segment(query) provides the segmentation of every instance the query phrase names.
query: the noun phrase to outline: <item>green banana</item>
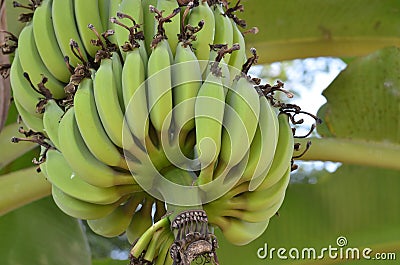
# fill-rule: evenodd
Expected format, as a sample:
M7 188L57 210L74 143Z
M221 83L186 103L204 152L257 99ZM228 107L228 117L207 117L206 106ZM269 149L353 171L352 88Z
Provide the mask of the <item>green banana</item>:
M217 3L210 7L212 9L215 21L215 31L213 44L226 44L229 46L227 47L232 47L233 43L233 28L230 19L226 16L224 14L221 4ZM226 54L224 58L226 62L230 62L230 54ZM214 58L210 58L210 60L214 60Z
M103 127L98 113L96 107L93 84L93 80L90 78L85 78L80 83L74 97L74 104L75 116L79 129L81 135L84 140L87 147L94 156L100 161L109 166L117 167L127 169L125 158L111 141L108 136Z
M127 53L122 72L122 88L124 105L126 110L125 113L125 118L133 135L137 137L140 143L145 146L145 142L148 137L149 124L146 91L144 82L146 78L145 67L139 51L137 48Z
M267 176L258 187L253 187L259 190L267 189L276 183L284 173L287 169L287 168L291 163L290 161L293 154L294 146L294 139L292 130L288 121L288 118L286 114L281 114L278 116L279 126L279 135L275 155L274 155L272 164L270 168ZM248 188L253 188L250 183Z
M60 189L53 185L52 188L52 196L54 201L59 208L65 213L75 218L88 220L93 219L99 219L104 217L108 215L116 208L128 198L122 198L118 201L112 204L108 204L104 205L89 203L72 197L66 194Z
M136 192L141 191L141 188L137 185L123 185L104 188L94 186L89 184L80 178L71 168L60 152L56 150L47 150L46 162L47 177L49 181L60 189L66 194L82 201L97 204L111 204L119 200L124 196Z
M53 27L52 16L52 4L53 0L44 0L35 10L33 18L33 30L35 42L39 53L42 60L45 65L51 74L57 79L64 83L68 83L69 81L70 73L64 61L64 57L57 43L56 34Z
M76 24L85 49L87 52L87 54L94 58L97 51L99 47L92 45L91 40L97 37L93 33L88 27L89 24L91 24L95 27L98 32L104 32L102 21L100 17L99 6L98 0L87 0L83 1L74 1L74 7Z
M147 85L148 106L150 115L150 119L159 136L161 133L167 133L170 127L171 122L172 100L172 92L171 67L170 48L167 40L163 39L153 49L148 61L147 76L148 76Z
M143 24L143 10L141 0L122 0L117 11L127 15L128 15L134 19L136 23L140 25ZM128 41L129 37L129 33L125 28L121 27L115 27L115 34L118 44L118 46L122 46ZM127 20L123 22L129 28L133 26L133 21L126 19ZM117 16L113 13L113 17Z
M89 227L96 233L102 236L107 237L115 237L120 235L124 233L128 227L134 214L136 209L140 203L143 199L143 194L135 194L125 203L120 205L116 208L108 215L102 218L89 220L87 222Z
M115 32L115 31L118 26L110 20L110 18L115 17L118 11L119 7L120 4L122 0L107 0L109 3L108 23L108 25L107 29ZM110 35L108 39L113 43L117 43L117 38L115 34L111 35Z
M245 245L249 243L259 237L267 228L269 223L269 219L257 223L247 222L239 219L227 217L219 217L213 220L209 217L209 222L217 225L221 229L224 236L230 243L240 246Z
M111 3L112 2L116 1L114 0L98 0L98 5L100 20L101 18L102 27L105 31L109 29L109 21L110 17L109 15Z
M175 53L176 47L178 42L179 42L178 38L178 34L180 33L181 22L180 17L180 13L177 13L171 20L171 22L164 24L165 35L168 37L168 42L173 56ZM163 13L163 17L165 17L173 13L175 9L179 8L178 2L175 0L158 0L156 8Z
M192 42L195 54L199 61L208 61L210 56L210 50L209 45L214 43L215 29L215 19L214 14L212 10L206 1L200 1L199 0L200 4L192 9L190 14L188 18L188 24L195 26L201 21L204 21L204 27L195 35L197 36L196 40ZM208 64L200 62L202 67L202 71L204 71Z
M112 67L114 75L115 83L116 83L118 99L122 112L125 112L124 100L123 97L122 80L122 76L123 64L119 55L117 52L113 52L111 57L112 63Z
M190 46L184 44L181 42L177 45L174 63L171 69L172 77L172 84L173 106L174 104L173 115L174 125L175 129L179 134L180 139L179 143L182 147L188 134L195 126L195 101L202 82L202 73L196 57Z
M216 74L211 72L206 79L200 88L196 99L195 108L196 149L202 169L197 183L204 184L211 181L214 168L216 162L221 149L221 140L222 128L225 106L225 93L221 77Z
M155 29L156 27L156 21L154 17L154 14L149 10L149 6L156 6L157 4L157 0L142 0L141 3L142 3L143 15L143 31L145 35L145 47L148 55L150 55L151 51L151 44L156 33Z
M53 98L59 99L65 97L64 88L64 84L58 80L52 75L44 64L37 50L33 33L33 24L30 23L25 26L20 33L18 42L19 50L18 48L20 62L24 72L28 73L34 85L39 84L42 80L43 74L48 80L46 84L46 88L48 88L52 94Z
M235 79L233 86L228 92L224 118L224 124L225 126L222 135L221 152L219 158L218 166L226 167L230 169L239 163L248 151L254 137L259 119L260 111L260 99L252 81L248 80L248 76L242 76Z
M152 212L153 201L150 197L146 197L143 203L142 202L142 207L137 211L135 212L127 229L126 228L126 233L128 240L131 244L137 240L141 235L151 227L153 223L152 218L151 212Z
M31 129L36 132L43 132L44 130L43 122L42 118L35 116L29 112L25 109L23 107L19 102L18 99L14 98L14 102L19 115L22 119L23 123L30 129Z
M52 100L48 100L46 104L45 109L43 116L43 123L44 129L47 135L50 139L54 146L58 149L60 148L58 137L59 122L64 114L64 110L60 108L56 101Z
M74 0L53 0L52 13L53 25L57 40L59 46L64 56L69 56L69 61L74 67L81 63L80 59L75 56L71 49L70 44L70 40L73 40L83 49L84 45L83 45L75 23L75 19L74 4ZM86 53L82 49L83 57L87 62L87 57Z
M20 63L18 49L15 54L14 60L11 66L10 73L10 80L11 86L13 93L14 99L17 99L20 105L29 113L33 116L40 118L42 117L42 114L37 112L37 105L39 101L43 96L36 91L31 86L29 82L24 76L24 72Z
M75 119L75 114L74 107L70 107L64 115L59 126L59 142L61 151L75 174L79 176L85 181L93 186L102 187L111 187L117 185L129 185L136 184L133 177L130 173L122 173L117 171L97 160L89 150L84 142Z
M174 238L172 233L169 233L164 243L162 248L159 253L157 259L154 264L155 265L162 265L173 264L173 261L169 253L170 247L173 243L174 242Z
M94 92L96 107L105 130L107 134L114 144L121 148L127 149L131 149L134 145L133 141L126 140L124 143L123 136L127 138L130 134L128 127L124 122L124 115L118 99L118 89L113 70L112 58L105 58L101 60L99 68L95 74L94 81ZM118 56L115 52L113 55Z
M260 138L256 138L259 142L254 143L259 145L258 149L255 145L255 149L257 149L256 153L260 152L259 157L252 165L254 168L249 167L251 170L244 173L243 179L250 179L249 188L250 190L254 190L264 178L272 165L272 162L274 159L279 137L279 122L276 114L273 108L266 97L260 97L260 120L258 129L260 132ZM290 159L286 160L289 161Z
M237 43L239 45L240 49L232 53L228 62L231 67L230 66L231 77L233 78L240 74L242 69L243 64L245 64L247 60L246 49L245 41L244 37L242 33L239 29L236 23L232 20L231 21L233 33L233 43Z

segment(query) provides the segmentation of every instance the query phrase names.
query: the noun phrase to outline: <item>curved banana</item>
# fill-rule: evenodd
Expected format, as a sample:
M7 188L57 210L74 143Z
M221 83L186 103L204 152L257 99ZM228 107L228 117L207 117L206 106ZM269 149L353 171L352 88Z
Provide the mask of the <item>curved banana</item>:
M148 56L150 55L151 51L151 45L154 35L155 37L156 31L156 21L154 15L149 9L150 6L156 6L157 4L157 0L142 0L141 3L142 3L143 15L143 31L145 35L145 46Z
M115 31L118 26L109 19L116 16L117 12L118 12L119 6L122 0L103 0L109 2L109 6L108 21L108 25L107 29L109 30L113 30L115 33ZM108 39L113 43L118 43L115 34L111 35L110 35Z
M250 190L254 190L264 178L267 174L272 165L277 147L280 135L279 134L279 129L280 127L277 115L266 97L260 97L260 118L258 130L260 130L260 138L257 138L260 142L257 143L261 146L257 149L261 149L258 161L253 161L256 163L251 166L255 166L252 170L245 172L244 176L243 179L250 179L249 188ZM252 174L250 175L245 175L246 174Z
M230 66L231 76L233 78L240 74L242 69L243 64L245 64L247 60L246 49L245 41L244 37L242 33L239 29L236 23L232 20L231 20L233 35L233 43L235 43L239 44L240 49L233 52L232 53L228 62Z
M214 14L212 10L206 1L200 1L199 0L200 4L192 9L190 14L188 18L188 24L194 26L198 25L199 22L203 20L204 24L203 28L198 32L196 34L197 37L195 41L192 42L194 50L196 57L200 60L208 61L210 56L210 49L209 45L214 43L215 29L215 19ZM208 65L200 62L202 66L202 70L203 72Z
M269 218L261 222L255 223L250 222L246 222L236 218L224 217L219 217L214 220L209 219L209 222L216 225L221 229L223 234L228 241L235 245L241 246L249 243L257 238L262 234L263 234L267 227L269 223Z
M116 83L118 99L122 112L125 112L124 100L123 97L122 80L122 76L123 64L119 55L117 52L113 52L111 57L112 63L112 67L114 75L115 83Z
M108 215L102 218L89 220L87 222L89 227L96 233L102 236L107 237L115 237L120 235L124 233L128 227L134 214L136 209L140 203L143 199L143 194L134 194L128 201L120 205L116 208Z
M204 184L211 181L215 165L216 162L221 149L221 142L222 128L225 106L225 93L221 77L216 74L211 72L206 79L200 88L196 99L195 108L195 118L196 140L196 149L201 166L201 172L198 179L198 184Z
M217 3L210 7L211 8L213 12L215 20L215 31L213 44L226 44L229 46L227 47L232 47L233 43L233 28L231 23L230 18L224 15L224 12L222 7L221 4ZM230 62L230 54L226 54L224 58L226 62ZM210 58L210 60L214 60L214 58Z
M92 44L91 40L97 38L93 33L93 31L88 28L88 25L91 24L95 27L98 32L104 32L102 21L100 17L99 6L98 0L87 0L83 1L74 1L74 7L76 24L82 41L87 54L94 58L97 51L98 51L98 47Z
M288 121L288 118L286 114L279 114L278 118L279 124L279 133L278 142L272 164L268 172L268 174L259 186L254 188L258 190L266 189L278 182L281 177L287 169L287 167L291 165L291 158L293 154L294 146L294 139L292 130Z
M72 197L66 194L60 189L53 185L52 188L52 196L54 201L59 208L65 213L75 218L88 220L93 219L99 219L104 217L108 215L116 208L128 198L122 198L118 201L112 204L108 204L104 205L89 203Z
M94 92L96 107L105 130L107 134L114 144L121 148L127 149L131 149L134 145L133 141L127 140L123 141L123 135L127 138L130 134L128 127L124 122L124 114L119 103L118 94L118 90L113 69L113 63L111 58L106 58L101 60L100 66L95 74L94 81ZM115 57L118 54L114 53Z
M148 118L149 114L147 106L147 100L145 84L146 74L146 70L139 51L137 48L127 53L122 72L122 88L124 105L126 110L125 113L125 118L133 135L137 137L142 146L145 146L146 137L148 139L149 122Z
M18 45L19 56L20 62L24 72L28 73L32 82L34 85L38 84L42 81L42 77L44 76L49 79L46 84L46 88L48 88L52 94L53 98L59 99L65 97L64 88L64 84L58 80L52 75L44 64L37 50L33 32L33 25L30 23L25 26L22 30L19 36Z
M37 112L37 105L39 101L43 96L33 89L28 81L24 76L24 72L20 63L18 50L17 49L10 71L10 80L11 86L13 93L14 99L17 99L19 104L29 113L33 116L40 118L42 117L42 114Z
M43 116L43 123L44 129L47 135L55 147L58 149L60 148L58 137L59 122L64 114L65 113L63 109L58 105L56 101L52 100L48 100L46 104L45 109Z
M22 119L23 123L30 129L31 129L36 132L43 132L44 130L43 121L41 117L39 117L35 116L29 112L25 109L23 107L19 102L17 98L14 98L14 102L19 115Z
M199 62L198 62L196 57L190 46L184 44L180 42L177 47L174 63L171 69L172 79L173 110L173 120L176 133L179 132L179 143L182 147L188 134L195 126L195 105L196 97L201 86L202 80L202 74Z
M57 40L59 46L61 50L63 55L69 57L69 62L75 67L81 63L80 59L76 57L74 53L71 51L70 42L71 39L75 41L82 50L83 55L85 60L87 61L87 56L83 49L83 45L75 23L75 19L64 19L67 18L75 18L74 4L74 0L53 0L52 13L53 25Z
M117 167L127 169L125 158L119 151L116 146L112 143L104 129L97 111L94 94L93 81L91 78L85 78L80 83L74 97L74 104L75 116L79 129L81 135L87 147L94 156L100 161L109 166Z
M57 79L64 83L68 83L71 75L64 61L64 57L57 43L56 34L53 27L52 16L52 4L53 0L44 0L35 10L33 18L33 28L34 38L36 43L37 49L45 65L51 74Z
M135 20L136 24L140 24L139 25L143 24L143 10L141 0L122 0L119 6L118 11L130 16L131 17ZM129 35L130 33L125 28L117 26L116 28L115 26L115 34L117 41L119 47L123 46L129 39ZM124 23L129 28L133 27L133 21L126 19L125 18ZM114 17L117 15L115 14L112 16Z
M141 188L137 185L123 185L104 188L94 186L89 184L80 178L71 168L60 152L56 150L48 150L46 158L46 162L47 177L50 182L61 190L66 194L82 201L98 204L111 204L116 202L126 195L136 192L141 191Z
M153 49L148 61L147 76L148 76L147 83L148 108L149 108L151 122L159 135L162 133L167 133L170 127L171 122L172 100L172 91L171 68L170 48L167 40L163 39Z
M96 159L87 147L81 135L75 119L75 114L74 107L70 107L64 115L59 126L59 141L61 152L73 170L74 173L91 185L99 187L111 187L117 185L129 185L136 184L133 177L130 173L122 173L113 169Z
M168 38L168 42L173 56L174 54L175 56L175 52L177 45L178 41L179 43L178 36L179 32L180 34L181 21L180 17L180 13L176 13L178 14L171 18L171 22L164 24L165 34ZM160 11L163 12L163 16L165 17L173 13L175 9L179 8L178 2L175 0L158 0L156 8Z
M128 240L131 244L141 237L143 233L149 229L152 225L153 224L151 212L152 212L153 202L154 202L150 197L146 197L142 204L142 206L139 210L135 212L127 229L126 228L126 233Z
M98 0L98 4L99 14L102 25L103 30L105 31L109 29L109 23L110 15L109 17L111 2L113 2L116 0L109 1L111 0Z
M239 163L248 151L255 135L260 114L260 99L252 81L246 76L242 76L234 80L233 88L229 90L227 96L227 104L225 109L224 122L224 129L222 135L221 152L219 158L218 167L226 167L229 169L233 167Z

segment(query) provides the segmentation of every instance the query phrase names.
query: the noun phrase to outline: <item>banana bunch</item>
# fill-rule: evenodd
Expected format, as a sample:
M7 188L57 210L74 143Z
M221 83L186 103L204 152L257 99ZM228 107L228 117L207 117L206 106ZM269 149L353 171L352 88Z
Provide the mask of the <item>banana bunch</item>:
M244 11L240 1L234 6L218 0L41 0L32 5L33 15L21 32L10 74L15 104L25 125L34 132L40 132L42 149L40 168L51 182L54 201L64 212L74 217L87 220L92 230L101 235L111 237L126 233L130 242L137 242L131 252L131 263L152 262L156 264L184 264L203 255L215 256L216 241L212 236L212 227L219 227L230 242L241 245L256 239L265 229L282 204L292 168L292 153L295 146L290 122L299 111L291 105L285 105L273 99L274 92L283 91L281 86L260 85L260 80L248 76L249 68L257 61L258 55L254 49L249 49L251 56L247 58L244 36L240 29L245 23L236 16L235 11ZM188 211L192 223L174 227L177 218ZM196 239L205 241L201 253L193 253ZM189 202L185 190L195 193L194 205ZM175 247L169 258L169 247L174 241ZM189 252L196 255L188 258ZM200 212L189 212L194 208ZM176 207L178 203L185 207Z

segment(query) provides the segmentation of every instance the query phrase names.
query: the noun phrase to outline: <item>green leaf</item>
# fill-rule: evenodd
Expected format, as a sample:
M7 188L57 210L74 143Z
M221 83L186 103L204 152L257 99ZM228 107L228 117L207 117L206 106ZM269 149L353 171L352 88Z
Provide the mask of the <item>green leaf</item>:
M257 35L247 34L247 47L254 47L259 50L260 62L269 62L311 57L327 56L338 57L351 57L365 55L383 47L399 45L400 41L400 20L397 12L400 8L400 2L391 0L371 1L366 4L364 0L339 0L331 1L309 0L288 0L284 1L264 0L242 1L245 8L245 13L237 13L237 16L246 20L248 28L256 26L260 29Z
M357 58L349 64L329 86L323 93L328 102L319 109L318 116L323 120L323 124L317 127L319 134L324 137L321 139L312 139L312 146L301 159L306 160L316 160L335 161L354 164L375 166L396 169L400 170L400 121L399 117L400 111L400 49L395 47L388 47L364 57Z
M222 235L218 235L220 248L218 255L221 264L250 264L255 265L260 264L297 264L293 259L279 260L275 254L274 259L259 259L256 251L267 243L269 248L278 248L283 247L288 250L293 247L299 248L312 247L318 251L322 248L332 246L337 247L336 240L340 235L347 238L349 248L361 248L370 247L373 251L373 255L378 252L393 252L398 254L400 250L400 213L399 209L400 201L398 190L400 183L398 176L398 171L385 170L368 167L348 166L342 166L333 174L326 173L316 185L304 184L290 184L284 203L279 212L280 216L272 218L269 226L262 236L247 246L239 247L233 246L224 240ZM347 262L339 259L333 260L328 259L323 261L319 260L302 260L303 264L372 264L388 264L369 260L365 261Z
M48 197L0 217L0 264L5 265L31 264L40 265L70 265L74 264L81 265L87 265L91 264L90 252L85 238L80 225L77 220L67 216L58 209L50 197Z

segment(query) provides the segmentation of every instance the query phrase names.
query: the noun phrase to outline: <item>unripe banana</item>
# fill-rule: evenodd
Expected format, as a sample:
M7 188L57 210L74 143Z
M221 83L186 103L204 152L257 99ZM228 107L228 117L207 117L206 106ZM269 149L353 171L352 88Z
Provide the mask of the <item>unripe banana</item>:
M58 149L60 148L58 137L59 122L64 114L64 110L60 108L56 101L52 100L48 100L46 104L45 109L43 116L43 124L45 131L47 135L50 139L54 146Z
M45 65L51 74L57 79L64 83L68 83L69 81L70 73L64 61L64 57L57 43L57 40L53 26L52 17L52 4L53 0L44 0L35 10L33 18L33 29L35 42L39 53Z
M163 39L153 49L148 61L147 76L148 76L147 85L148 106L150 114L150 119L158 134L167 133L170 127L171 122L172 100L172 96L171 65L170 48L167 40Z
M130 173L121 173L104 164L95 158L89 150L84 142L75 119L75 114L74 107L70 107L61 120L59 128L59 141L61 152L75 173L88 183L98 187L111 187L117 185L129 185L136 184L133 177Z
M168 37L168 42L173 56L175 53L178 41L178 35L180 32L181 23L180 22L180 13L179 13L172 18L171 17L171 22L164 24L165 35ZM156 8L160 11L163 12L163 17L165 17L173 13L176 8L179 8L178 2L175 0L158 0ZM155 32L157 31L156 29Z
M149 10L149 6L156 6L157 4L157 0L142 0L143 18L143 31L145 35L145 47L148 55L150 55L151 51L151 44L156 33L155 29L156 27L156 21L154 17L154 14Z
M232 79L241 73L242 68L243 64L247 61L246 48L245 41L244 37L242 33L239 29L236 23L232 20L231 20L233 35L233 43L237 43L239 45L240 49L232 53L228 62L231 67L230 66L231 75Z
M121 148L130 149L134 146L133 141L127 140L123 141L123 137L129 137L130 133L128 128L124 121L124 114L119 103L117 83L114 76L112 59L108 58L105 58L101 60L99 68L95 74L94 81L94 93L97 110L105 130L107 134L114 144ZM112 56L118 56L115 52Z
M48 79L46 86L51 92L53 97L57 99L63 98L65 96L64 89L64 84L58 80L52 75L44 64L37 50L34 38L33 31L33 25L28 23L22 30L19 36L18 44L19 48L19 57L21 65L24 71L28 73L32 82L34 85L38 84L42 81L43 75Z
M226 44L229 46L227 47L232 47L233 43L233 32L233 28L230 19L226 16L224 14L221 4L217 3L210 7L213 11L214 16L215 20L215 31L213 44ZM230 62L230 54L226 54L224 58L226 62ZM214 60L216 58L210 58L210 60Z
M188 24L194 26L198 25L199 22L203 20L204 24L203 28L196 34L197 37L195 41L192 42L195 54L198 60L203 60L208 61L210 56L210 49L209 45L214 43L215 27L215 19L214 14L207 2L200 0L199 6L193 8L188 18ZM201 69L204 71L208 64L201 64L203 68Z
M18 99L14 98L14 102L19 115L22 119L23 123L30 129L37 132L43 132L44 130L43 122L42 118L36 116L32 114L25 109L23 107L19 102Z
M70 39L74 40L78 45L78 46L83 48L83 45L75 23L75 19L74 4L74 0L53 0L52 11L52 16L54 29L56 36L58 44L64 56L69 56L69 61L74 67L81 63L80 59L78 59L72 51L70 45ZM83 55L85 60L87 60L86 52L82 50Z
M200 88L196 99L195 108L196 142L196 149L198 154L198 158L201 164L202 169L198 180L199 184L204 184L211 181L214 167L221 149L221 138L225 104L225 93L221 77L211 72Z
M118 11L120 4L122 0L107 0L109 3L109 11L107 21L108 25L107 29L115 31L119 26L114 23L111 22L110 18L115 17ZM114 43L117 43L117 38L115 34L114 34L110 36L109 35L109 40Z
M109 22L110 16L109 17L111 3L120 0L98 0L99 15L100 17L103 29L105 31L109 29L108 24L109 26Z
M138 211L137 210L133 216L128 228L127 227L126 234L128 239L131 244L137 240L146 231L151 227L153 223L152 218L151 212L152 210L153 201L150 197L146 197L146 198L142 204L142 206Z
M87 222L89 227L96 233L102 236L107 237L115 237L120 235L124 233L128 227L134 214L136 209L140 203L143 199L143 194L135 194L125 203L120 205L112 212L108 215L102 218L98 219L88 220Z
M137 137L140 143L145 147L145 142L148 137L149 123L149 114L147 104L147 98L145 84L146 74L146 70L139 51L137 48L127 53L122 73L122 86L123 98L126 111L125 112L125 118L133 135Z
M83 1L74 1L74 7L76 23L81 38L84 46L88 54L93 58L95 57L98 47L92 44L91 40L96 38L95 34L88 27L89 24L91 24L95 27L98 32L104 32L102 21L100 17L99 6L98 0L87 0Z
M266 189L277 183L286 170L288 166L290 166L294 148L294 141L293 132L291 128L286 114L281 114L278 116L279 126L279 135L276 150L271 167L270 168L267 177L261 182L259 187L253 187L259 190ZM251 182L249 186L250 189Z
M117 207L127 199L123 198L117 202L110 204L103 205L95 204L79 200L72 197L64 193L60 189L53 185L52 188L52 196L54 201L59 208L65 213L75 218L88 220L89 219L98 219L108 215Z
M228 91L227 99L227 103L225 111L224 122L225 127L222 136L221 152L219 158L218 166L223 168L226 167L229 169L233 167L239 163L248 151L254 137L259 119L260 111L260 99L252 81L248 80L248 76L242 76L234 80L233 88Z
M243 175L243 180L250 180L250 190L254 190L267 174L272 164L276 150L279 137L279 124L277 115L266 97L260 97L260 117L257 130L258 132L250 149L250 156L248 165Z
M265 220L261 222L257 223L246 222L239 219L226 217L219 217L215 220L209 220L210 222L219 226L222 231L225 238L232 244L240 246L245 245L249 243L257 238L262 234L263 234L267 227L269 223L269 219Z
M91 185L81 179L80 176L75 174L61 153L56 150L48 150L46 156L46 164L47 178L52 184L56 186L66 194L82 201L98 204L112 204L120 200L123 196L142 190L138 185L123 185L105 188L102 188Z
M200 66L195 55L190 46L186 46L180 42L176 49L176 53L173 67L172 68L172 85L173 103L174 107L173 112L174 126L176 131L179 131L180 145L183 146L187 135L195 126L195 105L196 97L201 86L202 79Z
M20 105L29 113L33 116L38 118L42 118L42 114L37 112L37 105L39 101L43 96L33 89L28 81L24 76L24 72L20 63L18 49L15 54L14 60L11 66L10 73L10 81L13 92L14 99L17 99Z

